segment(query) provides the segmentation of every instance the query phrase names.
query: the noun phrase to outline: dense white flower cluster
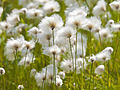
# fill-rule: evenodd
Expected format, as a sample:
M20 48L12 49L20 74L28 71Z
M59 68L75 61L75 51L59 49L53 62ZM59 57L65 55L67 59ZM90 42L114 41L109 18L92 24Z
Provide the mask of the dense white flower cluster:
M17 10L19 9L13 9L11 13L7 15L6 20L0 22L0 34L5 33L9 37L6 42L4 55L5 55L7 59L14 62L19 56L21 57L18 63L16 64L19 66L23 66L27 67L36 60L36 58L33 52L35 47L38 43L42 45L41 50L42 50L42 54L49 56L51 60L50 64L45 67L43 67L41 71L37 73L36 69L32 69L30 75L30 76L35 78L36 81L38 86L41 87L45 80L48 84L54 83L57 86L62 86L63 83L64 85L63 79L65 79L65 74L77 72L75 73L80 74L82 70L86 69L89 64L95 62L99 61L103 62L107 61L111 59L111 55L113 51L113 47L106 47L105 49L98 53L92 54L93 53L88 54L87 51L87 45L93 41L89 42L88 41L88 39L92 40L93 38L99 42L105 43L104 42L108 41L112 42L112 39L114 35L114 32L119 32L120 30L120 23L115 23L112 19L108 21L106 21L107 24L103 26L102 24L101 15L105 15L107 13L105 0L99 0L93 8L92 12L91 10L92 15L90 16L89 17L90 11L87 6L79 6L77 2L77 0L65 0L65 4L67 5L66 11L65 9L66 20L63 20L63 19L60 15L55 13L60 11L60 5L57 1L53 0L33 0L32 2L25 0L19 0L19 4L24 6L24 8ZM22 20L20 16L22 14L24 15L26 19L36 21L38 20L40 22L36 25L29 25L25 23L27 22L22 23L21 24ZM112 8L112 10L116 11L120 11L120 1L114 1L108 5ZM95 69L95 73L99 75L103 73L105 68L105 66L104 65L100 65ZM2 68L0 68L0 75L1 75L5 74L5 70ZM83 32L90 33L91 37L92 38L88 38L86 34L81 32ZM19 85L18 88L20 90L24 89L24 85ZM1 17L3 9L4 8L0 7L0 17ZM26 39L26 37L29 37L29 40ZM63 60L61 57L64 56ZM25 33L27 35L24 35L24 31Z

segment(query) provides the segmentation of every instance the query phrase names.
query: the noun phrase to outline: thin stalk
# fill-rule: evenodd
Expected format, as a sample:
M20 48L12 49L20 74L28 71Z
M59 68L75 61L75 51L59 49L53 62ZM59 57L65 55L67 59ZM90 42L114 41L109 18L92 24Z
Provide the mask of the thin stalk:
M44 90L44 80L42 83L42 90Z
M108 59L108 75L107 86L107 90L109 90L109 67L110 69L109 65L110 63Z
M98 32L99 35L100 47L102 46L101 37L99 33Z
M117 31L117 36L116 43L116 47L114 55L113 66L114 67L116 62L115 61L118 49L119 45L119 35Z
M14 62L15 65L14 66L15 70L15 74L17 74L17 48L15 51L15 64ZM17 82L17 75L15 75L15 78Z
M74 61L72 52L72 48L71 39L69 37L69 39L70 51L72 60L73 66L73 72L74 70Z
M25 55L24 67L25 66L26 58L27 58L28 48Z
M54 44L54 30L52 30L53 42L53 46Z
M106 86L105 75L105 69L104 71L104 90L106 90ZM105 66L105 60L104 62L104 68Z
M93 74L92 72L93 76L93 89L94 87L94 63L93 66Z
M56 88L56 71L55 58L55 54L53 54L53 64L54 66L53 71L54 75L53 73L54 77L55 85L55 90Z
M82 48L82 55L83 61L82 74L82 83L85 83L83 82L84 80L84 57L83 52L84 54L83 47L83 42L82 33L81 31L81 36ZM84 89L84 84L82 85L83 87Z
M87 1L88 0L85 0L85 2L88 8L90 9L89 5Z
M77 78L76 71L76 65L77 53L77 31L76 33L76 37L75 50L75 90L76 88L76 76Z
M49 48L51 46L50 41L51 40L47 40L49 41Z
M116 73L117 72L116 67L116 60L115 62L117 55L117 53L119 49L119 41L120 43L119 39L120 41L119 37L119 33L117 31L117 37L115 41L116 43L116 48L115 49L113 58L114 58L112 61L113 65L113 69ZM117 75L118 77L118 74ZM114 80L113 79L113 81L114 81Z
M89 90L91 90L91 86L90 88L91 84L91 81L92 75L93 63L92 61L91 65L90 74L90 79L89 86Z
M47 75L47 71L46 60L46 56L45 59L45 68L46 66L45 78L48 76ZM46 84L47 80L45 79L45 86ZM46 89L46 86L45 87Z
M89 88L89 90L90 90L91 86L90 88L91 84L91 77L93 65L93 62L91 62L91 64L90 75ZM91 49L92 45L91 38L92 37L91 34L92 34L90 30L90 49L91 53L90 51L90 57L92 53L92 47Z

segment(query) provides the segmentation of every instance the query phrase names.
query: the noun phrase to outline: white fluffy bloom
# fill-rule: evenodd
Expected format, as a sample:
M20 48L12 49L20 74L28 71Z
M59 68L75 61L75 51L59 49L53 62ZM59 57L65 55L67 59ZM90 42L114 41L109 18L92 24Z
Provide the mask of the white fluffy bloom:
M58 78L56 78L56 86L62 86L63 83L62 79Z
M19 14L20 13L26 14L27 10L27 8L22 8L19 10Z
M55 1L53 0L33 0L34 2L40 4L38 5L43 5L48 2L51 1Z
M101 20L96 17L91 17L87 19L83 22L82 28L89 31L93 31L97 28L100 28L101 24Z
M20 66L24 65L26 67L30 65L30 64L34 62L35 59L31 53L28 53L28 54L24 56L21 60L22 61L19 61L18 65Z
M55 30L62 27L63 26L63 22L61 17L59 15L55 14L49 17L45 16L47 17L43 18L39 25L39 29L40 27L44 32L48 33L47 32L49 33L53 31L51 30Z
M19 10L15 8L16 9L13 9L11 13L14 14L15 14L19 15L20 11L21 10Z
M48 1L48 2L44 4L43 9L45 12L45 13L49 13L56 12L60 11L60 6L58 2L54 1Z
M55 55L60 54L60 50L61 51L59 47L56 45L55 45L49 48L50 55L51 54Z
M5 69L1 67L0 68L0 75L4 75L5 73Z
M40 7L39 6L39 3L29 2L31 3L28 3L25 7L29 9L36 8Z
M16 51L21 51L22 50L23 40L24 42L24 37L19 37L21 38L13 39L15 38L8 39L8 40L5 47L5 53L4 54L6 55L7 59L13 61L16 53Z
M120 1L114 1L109 4L112 10L116 11L120 11Z
M5 21L1 22L0 23L0 28L5 31L7 32L11 32L11 30L13 26L9 23Z
M28 32L30 36L35 37L33 38L37 38L37 36L40 32L41 34L41 30L36 27L32 27Z
M100 30L100 32L99 32L101 40L107 40L108 38L108 40L112 38L113 36L113 35L109 30L108 28L102 28L104 29Z
M102 51L100 53L96 54L96 61L105 61L110 60L112 52L113 52L113 48L112 47L108 47L106 48Z
M42 31L42 33L39 33L37 37L38 38L38 42L43 45L41 46L43 47L47 47L51 46L52 40L51 41L52 37L52 33L50 32L51 33L45 32Z
M85 19L86 18L81 15L77 15L75 16L69 16L66 21L66 25L70 26L76 29L77 27L77 29L82 27L83 22Z
M32 39L31 41L24 41L23 48L26 49L30 50L34 48L35 47L35 43Z
M107 22L106 27L112 28L110 27L114 24L114 20L111 19Z
M34 19L36 18L39 19L42 17L43 17L43 11L41 9L37 9L33 8L32 9L28 9L26 13L27 18Z
M11 14L7 16L6 21L12 25L15 26L20 20L19 15L17 14Z
M32 77L36 75L36 69L32 69L30 73L30 77Z
M43 81L46 80L46 77L44 72L39 72L41 73L36 73L35 75L35 79L37 83L38 86L42 86Z
M120 32L120 24L112 24L110 29L111 29L112 32Z
M89 60L88 61L88 62L92 62L92 64L95 60L96 62L96 57L97 56L94 55L90 56Z
M55 40L55 44L59 46L60 47L66 47L64 48L68 47L68 40L64 37L62 37L58 35L56 35ZM60 31L59 30L59 32L60 32Z
M97 4L93 9L93 11L92 11L95 16L98 16L105 13L106 9L106 2L103 0L99 0Z
M6 49L12 49L13 51L17 50L21 50L22 46L22 43L24 39L22 36L21 38L13 39L15 38L8 39L6 46Z
M15 28L14 32L13 30L14 34L20 33L25 30L25 28L29 25L25 24L20 24L16 27Z
M35 46L35 42L32 40L28 41L24 41L23 43L22 50L22 55L24 55L32 50Z
M59 37L62 37L68 39L74 36L72 35L75 35L76 31L71 27L69 26L67 26L62 28L57 32Z
M73 70L73 65L72 60L65 60L61 62L61 66L60 66L63 71L67 73L68 73Z
M95 72L97 75L101 75L104 71L104 65L99 65L95 70Z
M72 6L77 5L79 4L75 1L77 0L66 0L64 1L67 6L69 7Z
M59 75L63 80L65 77L65 72L61 71L60 73L59 71Z
M18 90L23 90L24 88L24 86L22 85L18 85Z
M66 12L65 10L66 14L68 14L68 16L77 16L75 15L85 16L83 17L87 16L87 14L88 8L84 6L83 6L79 8L76 8L71 11L71 8L68 8ZM69 11L69 9L70 9L70 10Z

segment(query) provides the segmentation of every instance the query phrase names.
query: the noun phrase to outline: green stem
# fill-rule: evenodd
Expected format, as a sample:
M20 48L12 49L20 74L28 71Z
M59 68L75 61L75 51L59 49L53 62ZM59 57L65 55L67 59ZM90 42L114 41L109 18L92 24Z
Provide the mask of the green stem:
M74 61L72 52L72 48L71 39L69 37L69 39L70 51L72 60L73 66L73 72L74 70Z
M91 90L91 83L92 73L93 65L93 61L91 64L90 75L89 87L89 90Z
M77 53L77 31L76 33L76 37L75 50L75 90L76 90L76 76L77 78L76 71L76 65ZM74 66L73 65L73 67L74 67Z
M55 84L55 90L56 88L56 71L55 58L55 53L53 56L53 62L54 68L53 69L53 73Z
M99 33L98 32L99 35L100 47L102 46L101 37Z
M52 30L53 42L53 46L54 44L54 30Z
M108 75L107 86L107 90L109 90L109 67L110 69L109 65L110 63L108 59Z
M14 70L15 74L14 73L16 81L17 83L17 74L16 76L17 72L17 48L15 51L15 59L14 68L15 72Z
M82 83L83 85L82 86L84 90L84 57L83 52L84 54L83 47L83 42L82 33L81 31L81 36L82 48L82 56L83 60L82 73Z
M93 67L93 74L92 72L93 76L93 89L94 87L94 64Z
M106 86L105 75L105 69L104 72L104 83L103 87L104 85L104 90L106 90ZM105 66L105 60L104 62L104 68Z

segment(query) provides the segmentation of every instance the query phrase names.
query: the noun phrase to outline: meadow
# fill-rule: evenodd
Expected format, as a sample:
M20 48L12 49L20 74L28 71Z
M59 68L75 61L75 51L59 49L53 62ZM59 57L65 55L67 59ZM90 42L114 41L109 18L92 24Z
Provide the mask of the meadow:
M0 0L0 90L119 90L120 88L120 0Z

